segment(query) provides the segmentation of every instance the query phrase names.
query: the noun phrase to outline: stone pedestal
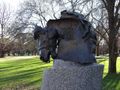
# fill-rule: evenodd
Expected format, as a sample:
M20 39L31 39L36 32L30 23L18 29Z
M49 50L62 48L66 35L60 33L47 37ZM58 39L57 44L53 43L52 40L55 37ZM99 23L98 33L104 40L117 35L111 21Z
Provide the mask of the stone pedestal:
M44 76L41 90L102 90L102 78L103 70L104 66L99 64L92 64L86 65L82 65L78 63L62 61L63 60L55 60L53 67L54 68L49 69L44 72Z

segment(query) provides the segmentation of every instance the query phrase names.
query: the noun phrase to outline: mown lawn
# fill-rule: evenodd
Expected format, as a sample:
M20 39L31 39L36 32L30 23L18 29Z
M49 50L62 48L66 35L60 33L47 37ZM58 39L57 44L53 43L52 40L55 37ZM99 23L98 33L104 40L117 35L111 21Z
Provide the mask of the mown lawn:
M2 59L0 59L0 90L40 90L40 86L41 82L44 69L47 68L51 67L52 63L48 64L41 62L38 57L30 57L24 56L26 57L10 57Z
M40 90L41 81L42 81L43 72L46 68L50 68L52 66L52 62L48 64L44 63L39 60L39 57L33 56L26 56L22 57L9 57L2 59L0 59L0 90ZM98 59L98 63L104 64L105 65L103 77L103 90L120 90L120 72L119 74L120 70L120 58L118 58L117 66L117 70L118 74L107 75L108 69L108 61L106 57L98 57L100 58L96 58Z
M107 72L108 74L108 59L104 60L102 60L104 61L99 63L104 64L105 68L104 66L103 80L103 90L120 90L120 56L117 60L117 74L112 74L108 75Z

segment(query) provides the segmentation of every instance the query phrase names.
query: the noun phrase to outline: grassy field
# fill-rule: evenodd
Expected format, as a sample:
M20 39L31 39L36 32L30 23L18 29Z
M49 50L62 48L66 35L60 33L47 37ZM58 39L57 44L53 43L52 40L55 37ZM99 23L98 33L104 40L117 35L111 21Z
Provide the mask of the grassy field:
M0 59L0 90L39 90L42 78L43 72L44 69L47 68L51 67L52 63L48 64L46 64L40 61L38 57L30 57L26 56L24 57L9 57L2 59Z
M53 63L52 62L48 64L44 63L39 60L39 57L33 56L26 56L22 57L8 57L1 59L0 60L0 90L39 90L40 88L41 83L43 75L43 71L47 68L49 68L51 67ZM97 57L98 63L104 64L105 65L103 79L103 90L120 90L120 62L120 58L118 58L117 63L117 70L118 74L115 74L107 75L108 69L108 58L104 57Z

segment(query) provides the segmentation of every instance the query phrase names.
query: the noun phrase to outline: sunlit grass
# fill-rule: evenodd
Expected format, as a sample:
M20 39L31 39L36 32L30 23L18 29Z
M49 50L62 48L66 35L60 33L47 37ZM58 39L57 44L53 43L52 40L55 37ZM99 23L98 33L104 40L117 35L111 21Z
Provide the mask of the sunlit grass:
M116 63L117 67L117 74L108 74L108 59L100 63L100 64L104 64L104 68L103 81L103 90L120 90L120 56L117 60L117 65Z
M40 57L16 57L18 58L14 57L8 57L7 59L11 59L12 60L8 60L7 62L6 58L2 59L5 61L0 62L0 90L5 90L7 88L12 88L21 87L19 88L26 87L31 87L32 85L32 88L38 88L34 90L36 90L40 88L40 86L43 74L44 69L47 68L51 67L52 63L47 64L40 61L39 58ZM15 90L17 89L13 89L11 90ZM29 90L28 88L27 90ZM13 58L13 61L12 59Z
M46 68L50 68L52 66L53 62L49 63L44 63L40 61L38 56L24 56L22 57L8 57L1 59L0 60L0 90L40 90L41 83L43 76L43 72ZM117 72L118 74L107 75L108 71L108 59L109 58L101 56L103 57L97 57L98 63L106 65L104 66L103 83L103 90L120 90L120 62L120 58L118 58L117 63Z
M17 60L30 59L35 57L37 56L8 56L10 57L0 58L0 62L10 61Z

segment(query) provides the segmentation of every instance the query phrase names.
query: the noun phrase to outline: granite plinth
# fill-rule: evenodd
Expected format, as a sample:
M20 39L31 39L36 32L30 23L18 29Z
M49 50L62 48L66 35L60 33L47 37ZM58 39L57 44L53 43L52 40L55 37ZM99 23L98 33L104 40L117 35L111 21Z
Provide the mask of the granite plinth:
M53 67L54 68L49 69L44 72L44 76L42 85L41 90L102 90L102 77L104 65L96 64L97 63L86 65L82 65L78 63L71 62L67 62L60 60L55 60Z

